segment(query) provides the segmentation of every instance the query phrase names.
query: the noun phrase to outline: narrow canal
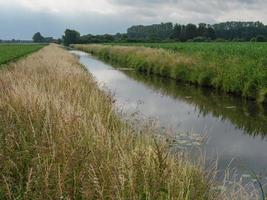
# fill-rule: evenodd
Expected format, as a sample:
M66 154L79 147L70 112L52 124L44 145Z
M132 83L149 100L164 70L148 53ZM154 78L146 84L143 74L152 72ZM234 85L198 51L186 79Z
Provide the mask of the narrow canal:
M267 173L267 160L266 156L267 148L267 108L261 105L235 97L221 94L210 89L200 88L153 76L148 76L132 71L125 71L117 70L111 66L90 56L89 54L79 51L70 51L74 54L79 56L80 62L86 67L99 83L109 90L114 93L118 107L129 113L139 111L141 117L147 119L153 119L157 120L161 127L169 128L175 133L189 133L195 136L207 136L205 148L208 157L212 159L218 158L218 169L222 171L229 167L245 174L249 174L252 170L266 177Z

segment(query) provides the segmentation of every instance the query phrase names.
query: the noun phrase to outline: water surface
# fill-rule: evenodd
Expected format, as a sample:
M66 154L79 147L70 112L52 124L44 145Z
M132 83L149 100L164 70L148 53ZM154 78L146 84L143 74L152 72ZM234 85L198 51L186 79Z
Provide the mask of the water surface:
M241 98L220 94L209 89L201 88L153 76L149 76L133 71L124 71L116 70L111 66L90 56L86 53L78 51L71 51L80 57L80 61L93 75L99 83L104 84L108 89L114 93L117 101L117 105L127 112L132 112L139 110L142 117L157 119L161 126L171 128L175 132L188 132L208 136L208 140L206 146L207 155L213 158L218 155L219 161L218 160L219 169L223 170L230 164L230 168L235 168L243 173L253 170L258 174L267 175L267 144L266 140L267 132L267 108L250 101L242 100Z

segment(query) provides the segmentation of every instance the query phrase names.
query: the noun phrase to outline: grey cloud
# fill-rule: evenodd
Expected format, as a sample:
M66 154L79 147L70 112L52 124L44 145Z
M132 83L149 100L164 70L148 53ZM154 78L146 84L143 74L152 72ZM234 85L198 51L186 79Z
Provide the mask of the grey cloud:
M162 7L167 7L179 9L183 9L188 11L202 13L212 13L225 12L229 10L241 8L257 9L262 9L262 6L267 6L267 1L265 0L222 0L224 1L218 0L153 0L134 0L136 1L128 0L108 0L111 2L120 6L130 7L130 8L134 9L138 9L142 8L151 9L157 8L159 13Z
M0 39L9 39L13 38L30 39L34 32L40 31L44 35L49 36L60 37L66 28L71 28L79 30L83 34L91 33L96 34L125 32L129 26L137 24L148 24L164 22L185 23L200 23L198 22L214 23L226 20L258 20L267 23L267 14L266 10L267 4L267 0L179 0L106 0L116 8L116 12L108 14L103 14L91 12L74 12L70 15L48 12L49 11L36 12L15 5L10 8L6 8L0 7Z

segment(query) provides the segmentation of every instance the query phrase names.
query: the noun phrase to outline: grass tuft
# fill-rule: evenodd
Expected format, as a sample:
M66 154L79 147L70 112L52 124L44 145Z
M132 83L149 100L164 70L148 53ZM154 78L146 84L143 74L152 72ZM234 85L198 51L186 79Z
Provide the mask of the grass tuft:
M72 45L77 49L85 51L94 55L105 61L113 63L120 66L134 68L140 71L156 74L165 77L172 78L176 80L183 81L198 85L212 87L227 93L231 93L251 99L254 99L261 103L265 103L264 98L261 97L260 91L267 89L267 72L264 59L267 48L263 44L259 45L251 46L251 44L216 44L210 43L194 44L190 43L184 44L166 44L134 44L138 46L96 45Z
M12 64L0 72L0 189L0 199L148 199L182 199L212 199L214 194L210 189L210 185L201 166L193 165L183 153L170 154L168 144L161 140L155 138L152 130L146 129L139 131L135 131L132 126L120 120L117 116L112 103L112 98L99 90L96 83L90 74L81 67L76 59L66 51L55 45L50 45L24 59ZM108 56L107 52L103 52L103 56Z

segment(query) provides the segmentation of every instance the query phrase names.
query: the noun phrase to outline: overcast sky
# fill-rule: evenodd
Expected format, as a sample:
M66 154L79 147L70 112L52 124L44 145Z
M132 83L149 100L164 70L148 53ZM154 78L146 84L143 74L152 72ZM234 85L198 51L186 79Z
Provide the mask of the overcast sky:
M31 39L33 33L40 31L45 36L61 37L66 28L76 29L83 34L91 33L94 34L125 32L129 26L139 24L148 24L164 22L190 23L197 23L201 22L212 23L237 20L244 21L261 21L267 25L267 0L0 0L0 39Z

